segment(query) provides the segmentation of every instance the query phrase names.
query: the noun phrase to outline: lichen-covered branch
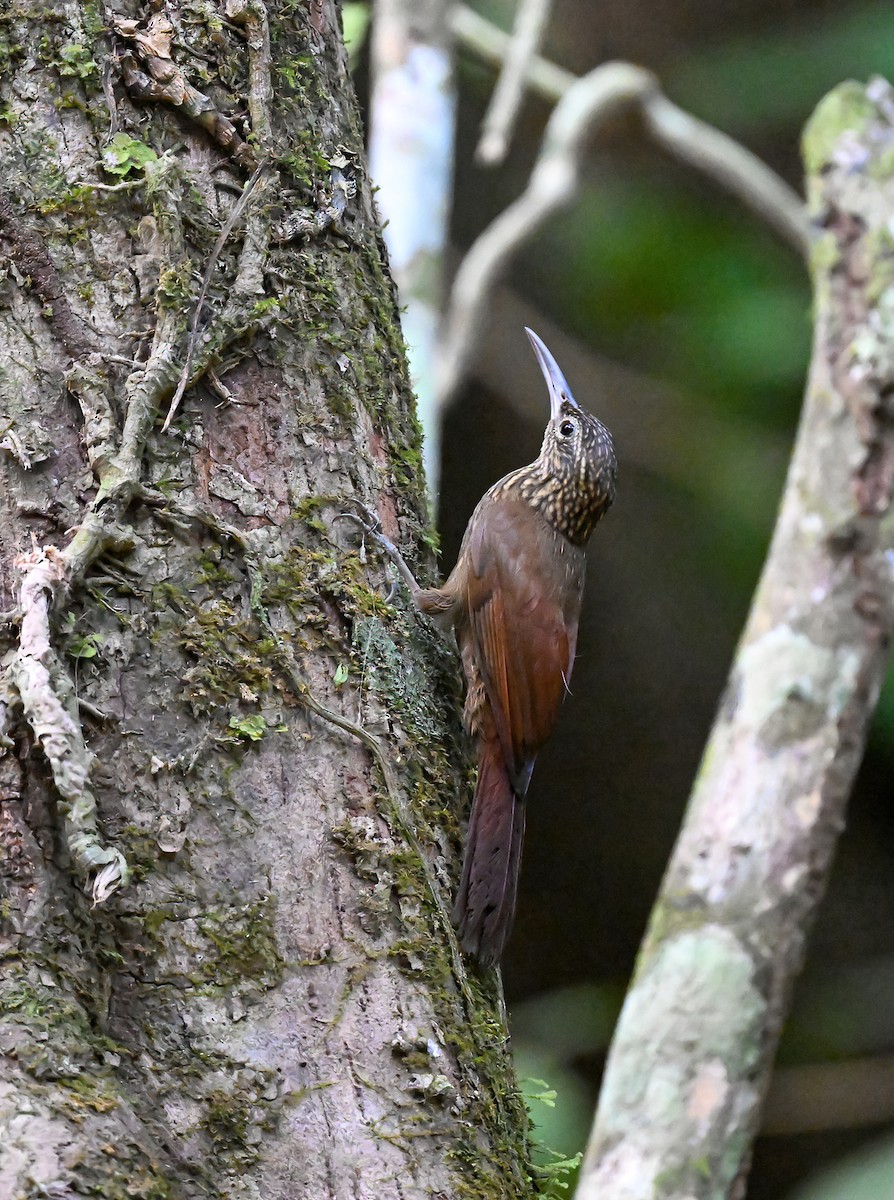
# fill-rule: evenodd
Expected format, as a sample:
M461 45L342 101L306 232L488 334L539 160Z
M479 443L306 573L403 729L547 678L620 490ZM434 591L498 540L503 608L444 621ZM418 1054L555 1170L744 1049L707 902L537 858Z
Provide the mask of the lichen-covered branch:
M227 0L226 13L229 20L244 27L247 43L249 69L248 74L248 107L253 134L263 154L271 152L273 141L271 117L272 94L270 32L266 8L259 0Z
M810 209L820 234L812 255L816 302L816 331L804 411L772 546L619 1023L577 1195L580 1200L711 1200L740 1195L792 983L802 963L806 934L825 887L848 796L885 671L894 618L890 515L894 488L894 430L889 399L894 388L894 256L887 228L894 196L892 90L878 80L867 88L845 83L821 103L804 133Z
M219 256L235 226L257 192L263 192L263 176L264 164L260 164L247 182L240 196L234 205L213 247L194 309L183 367L162 426L163 432L168 430L188 385L205 370L222 348L219 337L221 329L226 340L232 337L233 324L241 328L247 316L236 309L246 298L253 299L263 290L260 279L260 271L269 235L269 223L266 219L251 222L244 243L234 293L235 305L231 302L219 323L217 338L212 338L207 330L203 332L200 326L200 319L212 274L217 265ZM199 369L192 372L199 337L203 335L206 351ZM242 276L248 276L247 286Z

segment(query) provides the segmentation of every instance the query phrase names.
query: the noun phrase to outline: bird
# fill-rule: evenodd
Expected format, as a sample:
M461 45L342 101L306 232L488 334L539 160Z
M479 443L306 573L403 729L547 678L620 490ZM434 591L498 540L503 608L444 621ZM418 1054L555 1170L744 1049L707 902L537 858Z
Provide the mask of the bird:
M484 494L469 520L453 570L442 587L420 588L391 542L378 537L409 585L415 604L443 630L454 629L466 683L463 723L477 745L478 775L469 819L461 877L451 916L462 948L487 966L501 960L513 926L525 823L525 802L537 754L551 734L570 683L575 656L586 566L585 548L594 529L614 501L617 465L612 436L600 421L577 403L553 355L535 332L525 328L549 390L550 414L537 460L506 475Z
M525 802L537 754L551 734L570 683L576 649L586 567L585 546L614 499L618 466L611 434L601 422L577 403L553 355L537 334L525 328L549 390L550 414L537 460L504 476L483 495L469 520L453 570L441 588L419 589L414 597L417 607L456 632L466 684L464 725L477 744L478 776L469 821L461 877L452 915L463 949L487 965L500 961L512 930L525 825Z

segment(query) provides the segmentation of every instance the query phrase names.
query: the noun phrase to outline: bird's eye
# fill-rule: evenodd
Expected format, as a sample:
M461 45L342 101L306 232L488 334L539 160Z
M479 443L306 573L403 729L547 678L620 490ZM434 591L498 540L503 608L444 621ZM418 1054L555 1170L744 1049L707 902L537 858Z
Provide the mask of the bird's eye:
M576 426L575 422L569 419L564 419L560 425L559 430L560 434L564 437L570 437L575 432Z

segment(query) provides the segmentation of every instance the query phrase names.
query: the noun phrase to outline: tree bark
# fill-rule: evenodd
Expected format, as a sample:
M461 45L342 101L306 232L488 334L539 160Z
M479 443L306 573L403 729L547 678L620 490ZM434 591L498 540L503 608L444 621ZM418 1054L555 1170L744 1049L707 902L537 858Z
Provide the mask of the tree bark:
M750 1152L794 978L801 966L807 933L822 894L887 663L894 618L892 587L894 460L894 263L891 235L894 90L877 79L867 87L847 82L826 97L810 120L804 138L811 215L816 233L811 259L815 286L815 339L804 410L774 538L676 846L649 927L610 1053L598 1110L576 1195L582 1200L718 1200L743 1196Z
M385 531L431 572L420 449L392 289L374 215L334 2L228 0L224 14L200 2L102 10L90 0L17 5L0 18L0 331L2 607L6 640L1 711L0 1196L405 1198L527 1196L526 1118L510 1065L497 976L463 963L447 918L467 762L457 722L458 679L455 660L403 600L385 602L386 574L341 515L360 499L380 512Z

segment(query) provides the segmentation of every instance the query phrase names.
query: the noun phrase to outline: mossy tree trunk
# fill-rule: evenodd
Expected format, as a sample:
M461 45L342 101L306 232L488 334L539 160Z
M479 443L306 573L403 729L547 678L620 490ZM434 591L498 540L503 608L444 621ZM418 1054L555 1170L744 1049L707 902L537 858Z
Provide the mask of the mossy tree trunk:
M3 883L0 991L0 1196L306 1197L526 1196L525 1119L508 1060L495 976L463 965L446 919L465 781L454 658L401 600L386 604L387 573L340 514L361 498L430 574L419 444L394 303L363 165L362 140L332 0L234 0L102 9L90 0L22 1L0 14L0 353L3 636L0 874Z

